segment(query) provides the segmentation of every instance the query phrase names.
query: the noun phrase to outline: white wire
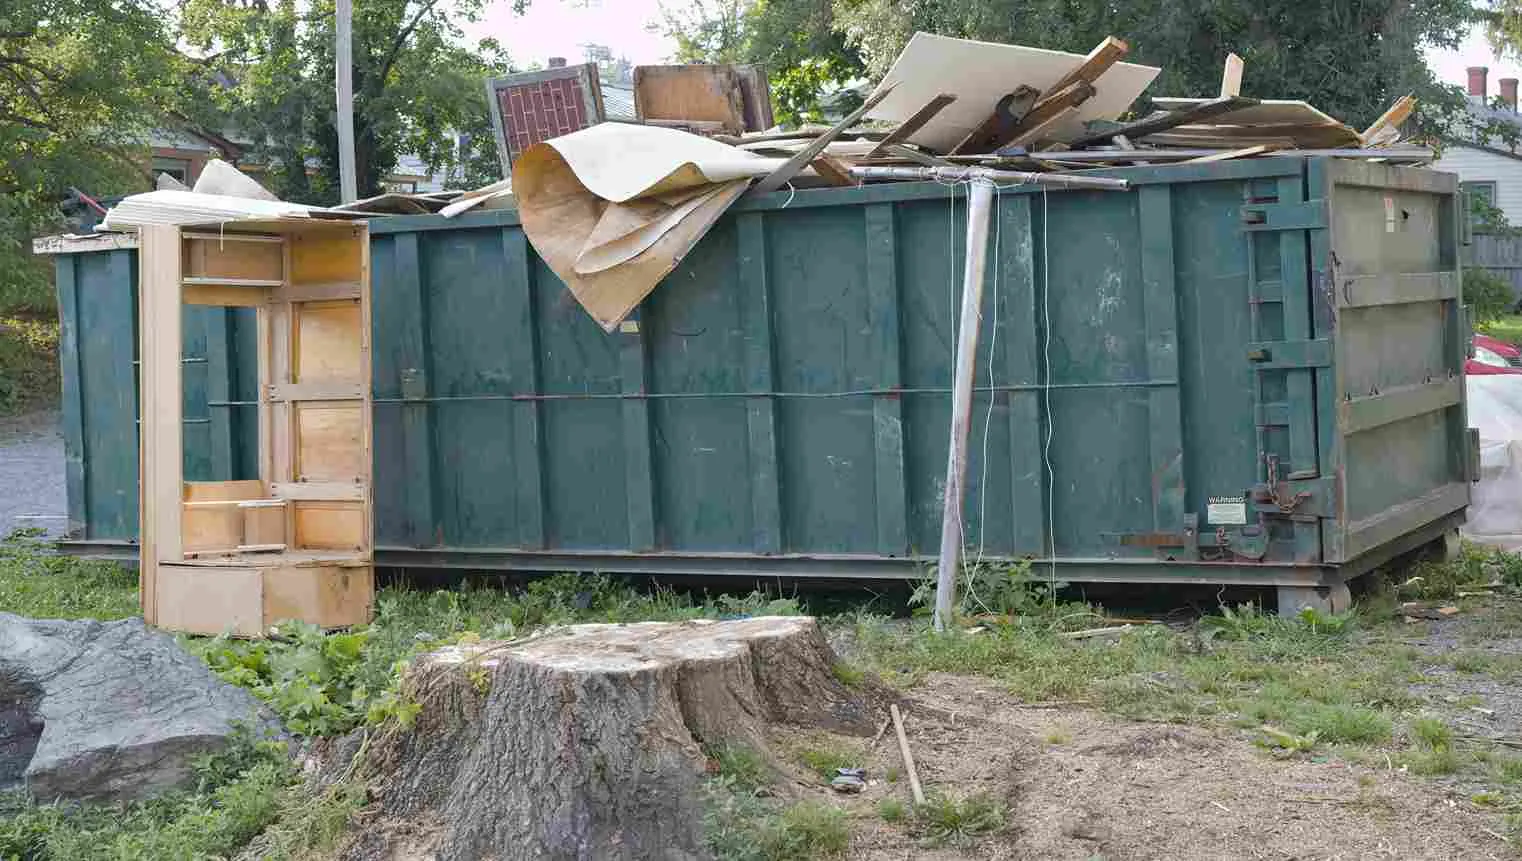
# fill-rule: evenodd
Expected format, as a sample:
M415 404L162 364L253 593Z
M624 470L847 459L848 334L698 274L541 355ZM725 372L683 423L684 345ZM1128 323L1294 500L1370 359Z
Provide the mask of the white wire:
M796 194L796 189L791 181L788 181L787 186L789 191L789 195L780 208L785 209L792 203Z
M1051 446L1054 436L1054 418L1051 407L1051 362L1050 358L1051 342L1050 303L1051 284L1049 274L1049 222L1048 189L1042 186L1043 204L1042 233L1043 261L1043 308L1042 321L1043 367L1042 389L1047 431L1043 446L1042 457L1047 479L1046 517L1049 571L1049 588L1054 602L1056 577L1054 500L1055 476L1050 455Z

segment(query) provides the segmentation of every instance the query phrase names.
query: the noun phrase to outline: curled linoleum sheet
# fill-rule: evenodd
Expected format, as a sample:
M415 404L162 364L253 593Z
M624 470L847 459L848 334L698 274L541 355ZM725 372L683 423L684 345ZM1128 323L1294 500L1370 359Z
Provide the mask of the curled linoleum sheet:
M599 324L610 332L639 304L741 195L752 178L768 174L784 161L758 156L715 141L671 129L616 123L606 123L532 146L515 162L512 181L524 230L534 248Z

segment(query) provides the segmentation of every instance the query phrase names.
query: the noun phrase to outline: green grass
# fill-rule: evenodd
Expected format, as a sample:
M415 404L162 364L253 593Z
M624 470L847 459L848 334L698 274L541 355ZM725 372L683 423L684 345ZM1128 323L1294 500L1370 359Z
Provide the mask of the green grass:
M812 745L799 748L795 754L798 761L820 776L827 782L834 778L840 768L861 767L863 758L859 751L838 747L828 747Z
M0 315L0 415L19 412L56 403L59 397L57 347L60 328L56 320L37 319Z
M1007 809L1004 803L985 792L964 797L933 795L923 804L917 805L914 812L917 826L927 841L933 845L948 844L963 847L980 835L998 832L1006 826Z
M896 823L903 821L908 813L906 805L899 798L888 797L880 800L877 805L878 814L885 822Z
M112 563L84 560L56 554L35 530L19 530L0 541L0 611L36 618L82 619L87 618L109 620L138 615L137 577L134 572Z
M196 762L194 787L142 803L112 806L37 805L20 801L9 816L0 820L0 858L30 861L111 861L161 859L168 861L229 857L274 823L288 823L283 832L278 829L263 858L278 861L310 857L311 853L331 845L363 798L363 789L343 784L314 800L298 782L295 768L280 744L241 741L225 753ZM295 823L310 826L298 830Z
M707 846L718 861L805 861L842 857L850 847L850 829L844 811L824 803L806 800L784 805L777 801L737 790L730 781L720 778L708 782L705 792L706 809L704 823Z
M1498 339L1514 345L1522 345L1522 316L1514 315L1506 315L1498 319L1486 323L1479 327L1487 334Z
M730 781L735 790L752 793L772 783L774 778L771 767L755 749L741 744L727 742L705 747L705 751L714 764L720 776Z

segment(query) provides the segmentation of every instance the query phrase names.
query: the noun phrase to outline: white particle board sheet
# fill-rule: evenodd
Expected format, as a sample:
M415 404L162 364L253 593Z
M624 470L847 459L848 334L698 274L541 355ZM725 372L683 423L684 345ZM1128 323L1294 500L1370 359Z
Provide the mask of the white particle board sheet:
M955 94L958 99L940 112L907 140L943 152L953 147L990 116L999 99L1023 84L1044 92L1085 60L1081 54L955 38L919 32L913 36L877 89L896 83L895 90L867 114L867 118L902 123L940 93ZM1160 72L1160 68L1128 63L1116 63L1094 82L1095 94L1043 135L1054 140L1068 140L1082 133L1084 123L1095 119L1114 120L1124 113Z

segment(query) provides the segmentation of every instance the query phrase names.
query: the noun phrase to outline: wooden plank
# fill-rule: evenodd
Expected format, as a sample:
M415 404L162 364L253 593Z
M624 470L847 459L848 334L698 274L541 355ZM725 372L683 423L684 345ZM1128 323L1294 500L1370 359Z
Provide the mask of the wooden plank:
M1241 57L1234 53L1229 53L1224 64L1221 86L1219 94L1220 98L1228 98L1240 96L1241 81L1244 69L1244 63Z
M314 383L275 384L270 387L269 393L271 401L330 401L363 400L365 396L362 384L357 382L320 382Z
M1210 100L1191 105L1176 111L1160 113L1147 118L1104 131L1080 137L1068 143L1075 149L1090 144L1106 140L1118 135L1123 135L1134 140L1144 136L1168 130L1178 126L1232 113L1259 104L1259 100L1238 96Z
M184 238L184 275L187 283L255 283L265 286L277 286L284 281L284 256L280 242L226 242L214 237L194 235Z
M184 277L182 283L186 286L220 286L250 288L262 288L279 287L283 282L278 279L270 279L223 277Z
M957 167L955 163L923 153L906 145L892 144L885 148L887 154L910 161L923 166L932 167Z
M1279 145L1262 144L1233 150L1223 150L1219 152L1186 160L1180 163L1185 164L1204 163L1251 157L1284 148Z
M159 624L157 577L160 563L182 559L181 496L182 447L181 340L181 245L177 227L151 224L140 229L140 395L141 399L140 464L141 557L140 590L145 622Z
M291 253L287 280L291 284L338 282L360 282L363 277L362 251L352 232L315 231L292 236L289 245Z
M773 327L764 215L756 211L738 215L738 269L737 276L741 300L741 318L744 334L745 389L753 394L746 400L748 461L750 465L750 488L752 545L761 555L782 553L784 541L780 503L780 485L775 404L770 396L774 383Z
M1418 103L1413 95L1408 94L1396 100L1379 118L1359 135L1364 146L1376 146L1390 143L1399 138L1399 126L1407 120Z
M292 501L327 501L364 500L366 496L366 487L357 483L309 481L311 482L277 482L270 485L270 493L277 498Z
M335 281L333 282L316 282L285 286L281 292L281 298L288 302L312 302L342 300L357 300L361 298L361 284L353 281Z
M326 481L363 482L369 467L363 446L364 416L360 404L349 402L303 402L292 406L295 413L294 475L298 481Z
M182 497L186 503L205 502L234 502L261 498L265 496L262 483L257 480L225 480L204 482L183 482Z
M253 544L286 544L288 540L287 531L287 504L282 500L262 500L255 503L244 503L237 506L243 520L243 541Z
M930 100L910 117L895 128L876 145L864 158L873 158L886 154L890 145L901 143L921 128L945 107L956 101L956 95L942 93Z
M1025 147L1039 142L1053 129L1057 127L1071 115L1076 112L1076 107L1067 107L1050 116L1043 122L1038 125L1028 128L1009 141L1009 146L1016 147Z
M887 391L897 390L902 384L900 305L895 214L896 206L892 203L878 203L866 207L864 212L866 279L869 297L868 316L878 388ZM905 462L902 397L896 393L873 396L874 457L876 528L876 550L881 555L902 556L909 552L908 497Z
M182 526L181 546L185 554L219 548L232 548L243 542L243 514L236 506L183 508L181 520Z
M741 135L747 128L744 96L739 77L730 66L722 64L636 66L633 73L633 84L636 115L641 120L690 120L720 122L729 133Z
M220 568L213 570L182 564L164 564L159 569L155 603L158 608L157 626L172 630L205 635L230 634L247 637L261 636L264 628L262 615L263 599L261 573L253 568Z
M358 385L362 376L364 331L360 301L356 299L336 302L313 302L291 303L295 321L292 333L293 349L292 378L294 384Z
M1057 94L1074 82L1081 81L1092 84L1129 52L1129 44L1115 36L1108 36L1091 50L1076 67L1050 86L1043 95L1043 101L1046 94Z
M370 619L374 595L374 575L372 566L322 565L293 565L262 569L261 597L262 617L266 627L290 618L302 618L324 628L353 626L367 623Z
M751 131L762 131L774 127L774 118L768 77L765 65L741 64L733 67L741 91L746 130Z
M825 150L828 144L848 129L893 91L895 85L890 85L869 98L858 108L794 155L780 167L757 184L753 193L758 195L775 192L792 180L799 172Z
M365 552L366 516L364 503L299 502L294 504L295 535L292 543L294 549L343 550L357 552Z
M818 174L836 187L852 187L861 184L849 175L849 165L824 153L815 158L811 165Z
M1040 96L1039 90L1023 85L1006 95L999 100L989 118L963 138L948 154L963 154L987 153L1005 145L1017 136L1022 120L1035 106Z
M1027 112L1008 139L1011 145L1022 145L1022 141L1034 140L1030 133L1039 129L1052 128L1059 119L1070 115L1071 111L1094 95L1096 90L1089 82L1082 80L1075 80L1045 97L1033 108Z
M182 300L184 304L222 307L258 307L268 302L271 294L269 289L233 286L222 284L187 284L182 291Z

